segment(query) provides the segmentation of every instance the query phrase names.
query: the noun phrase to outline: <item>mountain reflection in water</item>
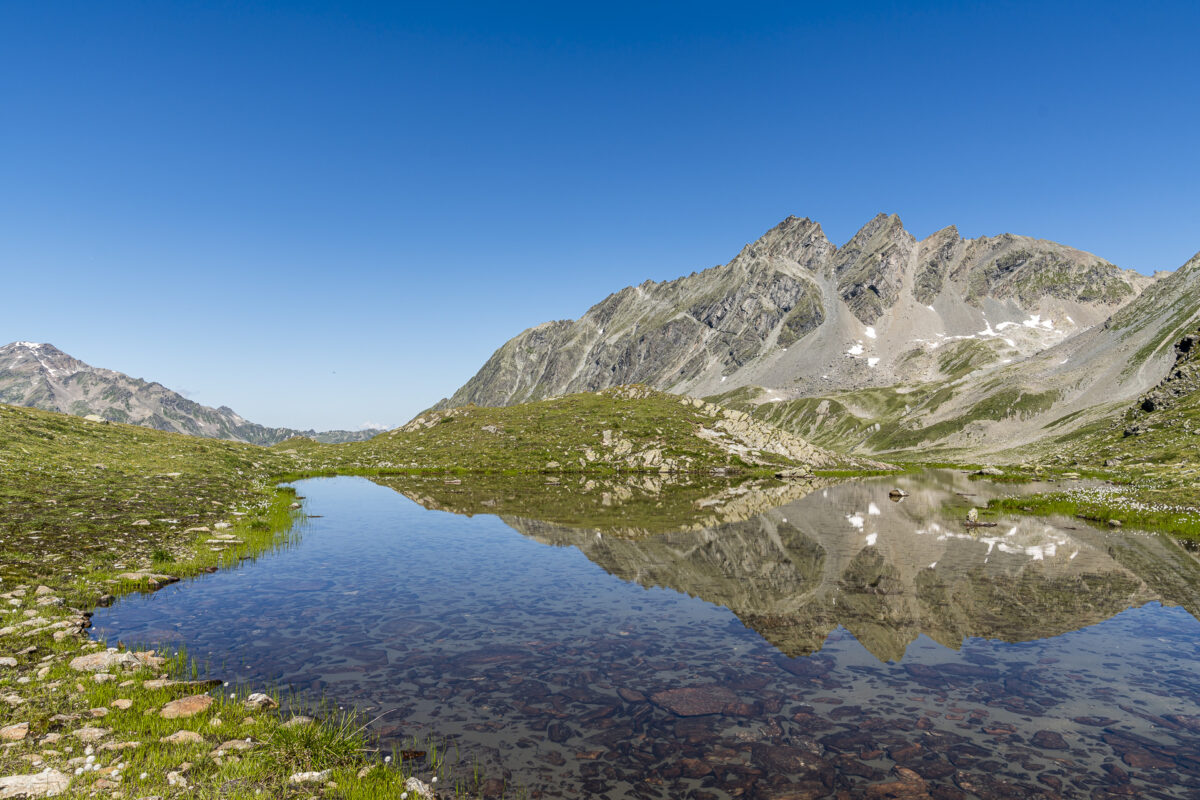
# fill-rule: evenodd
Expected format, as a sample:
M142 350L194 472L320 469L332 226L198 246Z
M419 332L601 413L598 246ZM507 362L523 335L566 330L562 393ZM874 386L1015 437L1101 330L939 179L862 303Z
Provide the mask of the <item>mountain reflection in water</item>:
M305 481L312 519L295 547L243 567L97 611L96 631L110 637L183 643L222 676L257 688L268 681L387 714L378 727L384 740L446 736L488 777L546 796L671 797L915 797L1200 796L1200 684L1195 668L1200 658L1200 564L1168 537L1095 529L1076 521L1004 518L996 528L968 530L959 521L991 495L1026 491L941 471L856 481L674 483L654 476L627 480L377 479L422 507L357 478ZM893 485L910 493L901 503L887 497Z

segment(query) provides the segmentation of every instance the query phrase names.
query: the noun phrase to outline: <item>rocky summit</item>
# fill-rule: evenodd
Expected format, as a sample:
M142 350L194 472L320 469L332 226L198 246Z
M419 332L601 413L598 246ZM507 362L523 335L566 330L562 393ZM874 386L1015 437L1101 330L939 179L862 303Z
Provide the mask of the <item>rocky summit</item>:
M1119 268L1092 254L1044 240L1012 235L963 239L952 225L919 241L905 230L899 218L880 214L838 248L812 220L790 217L747 246L729 263L671 281L625 288L592 307L579 320L544 323L503 344L472 379L437 407L513 404L574 391L593 391L634 381L681 394L713 398L826 446L846 452L883 453L941 450L996 451L1067 433L1114 412L1158 384L1172 367L1175 342L1195 328L1200 312L1200 260L1152 277Z
M778 400L831 390L930 380L954 374L964 359L975 365L1008 363L1036 354L1103 320L1139 295L1154 279L1118 267L1093 255L1047 241L1011 235L964 240L952 226L919 241L905 229L898 217L880 214L840 247L832 245L817 222L790 217L744 248L730 263L672 281L627 287L592 307L579 320L550 322L529 329L503 345L468 383L440 405L507 405L575 391L594 391L618 384L641 383L702 397L750 385L770 388Z
M213 408L199 404L158 383L135 378L112 370L94 367L74 358L50 344L19 341L0 347L0 403L36 408L92 418L96 421L120 422L191 435L269 445L297 436L303 436L330 443L361 440L375 435L380 431L300 431L288 428L271 428L248 421L228 407Z

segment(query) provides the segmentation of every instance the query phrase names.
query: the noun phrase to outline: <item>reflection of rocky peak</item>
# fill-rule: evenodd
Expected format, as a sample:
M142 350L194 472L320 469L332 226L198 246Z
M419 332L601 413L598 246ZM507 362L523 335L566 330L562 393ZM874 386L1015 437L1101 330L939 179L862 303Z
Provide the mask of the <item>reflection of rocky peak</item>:
M1154 600L1197 608L1200 565L1166 538L1136 537L1084 528L1064 529L1033 518L1007 521L998 528L969 531L942 512L960 493L983 494L996 491L950 472L924 476L862 481L831 486L750 519L685 532L663 533L630 541L514 515L503 518L519 532L548 544L576 547L596 563L623 580L673 589L726 607L790 657L814 653L837 626L844 627L881 660L900 660L908 645L921 633L956 649L967 636L1022 641L1048 637L1102 621L1126 608ZM911 493L901 504L888 501L888 489L898 483Z

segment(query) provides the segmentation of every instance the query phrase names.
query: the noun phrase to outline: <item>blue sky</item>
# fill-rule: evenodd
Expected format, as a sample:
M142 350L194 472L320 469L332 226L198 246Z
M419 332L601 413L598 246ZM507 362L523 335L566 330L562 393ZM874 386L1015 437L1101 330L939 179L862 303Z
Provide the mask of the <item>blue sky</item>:
M814 218L838 245L878 211L895 212L919 238L953 222L967 236L1012 232L1054 239L1139 270L1174 269L1200 248L1200 3L492 3L38 2L0 3L0 264L5 298L0 340L49 341L87 362L157 381L265 424L322 428L401 423L465 381L505 339L540 321L573 317L623 285L676 276L721 263L789 213Z

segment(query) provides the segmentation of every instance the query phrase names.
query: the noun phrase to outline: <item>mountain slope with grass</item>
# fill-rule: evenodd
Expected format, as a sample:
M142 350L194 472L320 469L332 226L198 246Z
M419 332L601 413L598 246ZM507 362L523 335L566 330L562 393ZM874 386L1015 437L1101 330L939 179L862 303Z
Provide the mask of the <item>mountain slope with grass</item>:
M885 387L834 392L791 400L777 400L772 390L752 386L714 396L713 400L740 409L827 447L852 452L887 454L897 458L976 458L1043 441L1059 447L1100 426L1117 426L1127 407L1173 372L1178 342L1200 323L1200 254L1175 271L1164 276L1105 321L1028 358L1000 365L980 356L979 341L959 341L940 348L944 378L936 381L917 381ZM1006 457L1024 460L1014 450ZM1169 392L1181 391L1177 383Z
M786 470L801 474L817 469L878 468L884 465L870 459L840 455L749 417L745 413L639 386L622 386L595 393L581 393L503 408L470 406L432 411L403 426L364 442L331 446L297 438L273 447L274 452L291 456L298 471L329 467L342 470L399 470L703 473Z
M577 320L549 322L530 329L501 346L473 378L437 407L510 405L540 398L637 382L668 391L703 396L747 386L764 387L772 401L857 389L953 379L965 368L1016 362L1035 355L1108 318L1154 281L1090 254L1048 241L1010 235L964 240L952 226L919 241L905 230L898 217L879 214L839 248L830 243L817 222L790 217L744 248L730 263L667 282L648 282L613 293Z
M50 344L26 342L13 342L0 348L0 403L38 408L81 416L95 416L106 420L205 437L268 445L299 435L331 443L360 440L375 435L376 431L300 431L288 428L270 428L246 420L228 407L212 408L192 401L158 383L137 379L116 371L94 367L72 357Z

